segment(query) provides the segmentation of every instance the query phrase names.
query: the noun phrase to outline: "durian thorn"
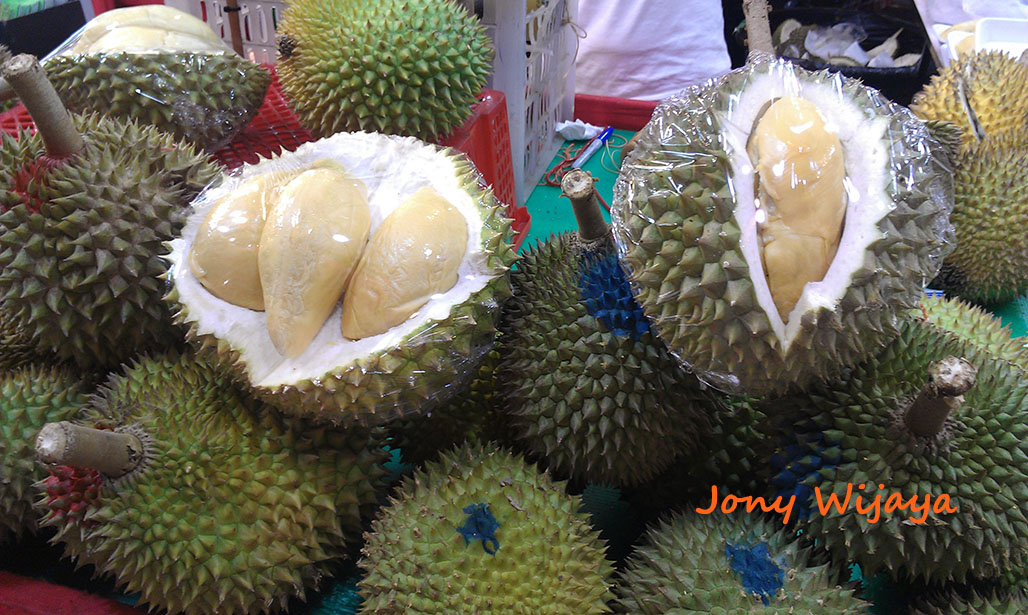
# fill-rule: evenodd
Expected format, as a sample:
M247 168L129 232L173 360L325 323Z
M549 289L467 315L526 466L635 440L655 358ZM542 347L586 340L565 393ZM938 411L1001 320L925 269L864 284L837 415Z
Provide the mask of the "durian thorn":
M562 177L561 184L562 193L571 201L579 229L579 236L585 243L610 237L610 227L604 219L595 191L594 180L590 174L579 169L573 169Z
M976 384L977 369L963 358L948 356L941 360L933 363L929 367L929 379L905 413L904 420L906 427L914 434L924 437L933 437L941 431L947 418L962 405L964 399L963 395Z
M71 116L65 108L60 98L48 80L45 72L36 57L26 54L21 54L5 62L0 70L27 109L44 141L49 156L53 158L64 158L81 152L85 145L81 135L74 127Z
M132 434L98 429L63 421L44 425L37 436L35 445L38 458L45 463L93 469L110 478L118 478L134 470L144 458L144 447L139 438Z
M743 0L743 8L746 26L747 42L750 54L757 53L764 53L773 55L775 53L768 15L769 11L767 0Z

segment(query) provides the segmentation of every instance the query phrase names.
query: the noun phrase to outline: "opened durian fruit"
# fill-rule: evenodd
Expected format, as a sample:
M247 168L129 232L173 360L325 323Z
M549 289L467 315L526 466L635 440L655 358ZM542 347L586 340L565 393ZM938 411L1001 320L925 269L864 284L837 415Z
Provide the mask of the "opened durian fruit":
M305 145L292 154L246 166L238 175L227 175L194 201L194 209L180 237L171 242L168 300L177 306L176 320L188 326L188 337L272 404L289 413L338 422L354 421L374 424L419 412L456 394L492 345L500 299L510 294L506 272L514 258L509 242L511 227L502 207L464 156L410 138L367 133L343 133Z
M147 5L110 10L99 15L42 60L48 77L60 94L63 102L73 113L95 112L111 117L129 118L153 126L211 152L228 142L257 114L272 79L268 70L236 54L201 20L175 8L158 5ZM0 81L0 100L14 95L13 90Z
M770 56L755 55L745 67L662 102L623 166L615 191L612 218L619 250L638 300L657 333L677 357L710 384L731 393L764 394L830 376L874 352L897 334L896 311L915 305L925 283L933 278L952 243L948 215L953 206L951 173L926 128L913 115L857 81L825 72L812 73Z

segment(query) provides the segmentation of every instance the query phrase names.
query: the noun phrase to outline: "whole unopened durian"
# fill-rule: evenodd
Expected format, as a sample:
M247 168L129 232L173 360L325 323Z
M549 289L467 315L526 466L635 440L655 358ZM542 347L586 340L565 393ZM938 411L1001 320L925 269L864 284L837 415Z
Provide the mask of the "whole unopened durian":
M302 124L317 136L327 136L343 131L364 131L413 136L429 141L446 135L466 119L490 72L493 49L484 27L453 0L291 0L278 29L278 72L284 94Z
M14 369L0 369L0 543L13 536L36 529L37 514L33 509L35 494L32 484L46 477L46 470L37 461L33 445L37 433L46 423L70 419L86 403L89 385L68 367L50 367L37 364L32 364Z
M1028 128L1028 66L1005 52L981 50L961 57L935 75L924 89L914 96L910 109L922 119L953 122L962 128L964 145L970 146L985 138L1007 133L1024 135Z
M227 615L269 612L323 580L334 560L347 554L346 543L360 537L362 515L375 501L384 453L366 429L343 431L311 427L296 419L288 424L210 367L188 355L165 354L141 359L110 380L75 419L76 423L53 423L41 430L35 448L44 461L101 472L102 486L89 505L68 514L67 489L58 489L76 478L65 472L40 485L48 512L41 525L56 527L55 542L64 543L66 553L82 564L92 564L153 607L189 615L218 612Z
M396 495L370 526L359 565L367 572L359 583L362 614L393 615L416 613L426 615L485 614L594 615L609 612L611 566L597 531L590 526L588 516L580 510L580 497L565 494L564 486L512 454L492 446L473 445L457 448L405 479Z
M776 401L774 414L780 453L784 457L775 480L779 495L796 498L794 519L834 555L858 563L867 577L884 570L896 578L918 578L931 583L998 577L1028 565L1028 551L1022 538L1028 533L1028 354L993 317L954 299L924 298L923 309L913 310L904 318L900 337L835 383L818 385Z
M572 195L581 230L554 237L525 253L512 277L514 296L506 305L499 367L508 424L523 446L546 458L554 471L577 478L619 486L643 482L668 467L676 457L696 448L707 425L706 395L699 382L679 365L655 336L630 292L587 173L575 170L563 179L566 193Z
M134 120L145 125L152 125L200 148L212 151L229 142L258 113L272 79L268 70L236 54L201 20L177 9L160 5L124 7L105 12L90 21L80 33L43 61L48 77L69 109L77 113L95 112L106 116Z
M1028 611L1028 595L1022 590L1011 591L995 590L975 591L958 591L951 589L933 592L916 602L910 610L910 615L1019 615Z
M811 559L809 548L802 546L799 538L789 532L776 520L744 513L722 514L719 510L707 515L692 511L667 518L647 534L647 542L630 557L617 589L619 612L635 615L673 615L688 613L722 613L726 615L756 613L855 614L868 612L869 605L853 595L853 590L838 586L828 565L816 565Z
M6 64L7 74L36 120L40 132L0 137L0 298L3 308L43 351L51 351L84 367L116 367L139 351L182 338L172 327L170 312L163 303L165 263L159 258L165 245L182 226L189 202L218 172L218 167L194 149L151 127L95 116L68 116L52 88L44 90L45 78L32 56L18 56ZM45 98L30 97L31 92L48 92Z
M48 353L40 351L37 345L26 331L9 312L0 305L0 375L34 361L44 361L52 356Z
M951 242L952 181L949 169L923 124L906 109L893 104L859 82L827 72L812 73L778 59L756 56L744 67L662 102L623 166L611 206L615 237L635 294L656 335L668 345L669 350L707 382L732 394L761 395L831 377L880 349L897 334L898 313L915 305L924 285L934 277Z

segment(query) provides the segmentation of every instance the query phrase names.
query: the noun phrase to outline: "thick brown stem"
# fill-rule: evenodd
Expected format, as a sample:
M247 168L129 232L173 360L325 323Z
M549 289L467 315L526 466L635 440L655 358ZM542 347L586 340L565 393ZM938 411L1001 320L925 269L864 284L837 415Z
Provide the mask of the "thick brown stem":
M964 401L963 394L972 388L976 382L977 369L962 358L950 356L932 364L929 368L929 379L905 414L904 421L910 431L918 436L933 437L941 431L949 415L960 407Z
M775 54L768 14L769 10L766 0L743 0L743 8L745 16L748 48L750 53L757 52Z
M85 146L82 137L73 125L71 117L54 89L47 79L45 72L35 57L27 54L21 54L3 64L2 75L13 88L31 115L38 131L42 136L48 153L51 157L62 158L79 153Z
M601 209L595 193L594 181L590 174L579 169L574 169L563 176L561 186L564 195L568 197L572 204L579 229L579 236L586 242L598 240L609 236L610 228L602 215Z
M144 457L143 443L133 434L101 430L66 422L44 424L36 438L36 450L38 458L45 463L55 464L94 469L111 478L123 476L133 470Z
M238 0L227 0L224 11L227 15L229 23L233 49L241 56L245 56L244 52L240 24Z
M1 102L17 98L17 94L14 90L12 86L4 79L0 79L0 102Z

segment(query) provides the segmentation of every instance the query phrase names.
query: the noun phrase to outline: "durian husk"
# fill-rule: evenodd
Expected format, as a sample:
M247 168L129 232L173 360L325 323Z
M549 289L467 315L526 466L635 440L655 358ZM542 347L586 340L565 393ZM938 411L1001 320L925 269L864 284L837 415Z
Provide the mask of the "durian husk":
M993 589L958 591L954 588L934 591L922 597L911 607L910 615L1019 615L1028 611L1028 595L1023 591L1006 591Z
M844 498L848 485L852 485L852 499L860 495L866 507L881 495L882 513L874 525L856 511L852 500L846 513L819 514L812 492L808 502L796 501L798 527L818 540L834 557L858 563L866 578L884 570L895 579L919 579L927 583L961 582L977 578L995 578L1028 565L1028 552L1022 540L1028 529L1028 426L1025 411L1028 395L1028 350L1018 347L998 320L957 299L924 298L924 309L914 309L904 316L900 337L837 382L821 384L775 401L774 411L783 448L799 442L797 456L821 458L816 470L794 479L809 490L819 488L824 502L832 492ZM948 356L962 357L977 369L977 383L963 395L963 404L947 418L942 431L933 437L914 436L904 425L905 409L926 383L929 364ZM906 503L916 494L920 506L930 493L933 508L945 493L956 513L929 513L924 523L911 523L912 510L884 512L884 504L892 493L900 493ZM810 510L806 520L802 520L802 508Z
M377 502L385 455L377 432L361 429L342 430L312 426L298 419L287 422L212 367L186 353L145 356L109 379L75 420L92 427L124 431L140 437L145 449L140 466L116 480L105 476L98 501L78 520L51 509L40 523L57 529L54 538L79 565L91 564L152 607L186 615L264 613L283 608L291 597L304 598L306 589L325 581L334 563L360 535L362 519ZM39 483L44 511L49 505L45 483Z

